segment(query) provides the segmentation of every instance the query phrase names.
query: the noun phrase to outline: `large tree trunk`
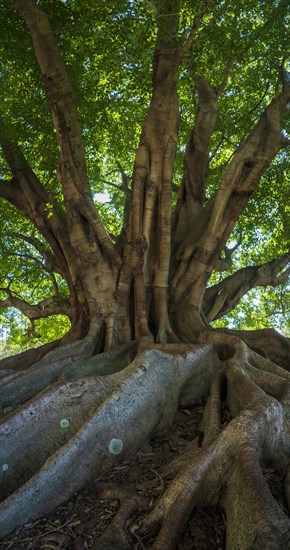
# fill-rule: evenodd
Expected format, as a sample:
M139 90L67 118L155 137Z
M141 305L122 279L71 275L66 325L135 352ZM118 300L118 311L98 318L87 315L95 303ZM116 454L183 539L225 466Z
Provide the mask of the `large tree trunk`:
M227 549L274 548L284 549L290 545L290 519L276 502L262 474L262 466L269 463L285 481L285 507L290 504L289 481L289 340L271 332L271 346L268 332L231 334L227 331L214 331L207 323L232 309L250 287L284 277L289 253L274 262L245 271L206 291L206 285L238 217L262 175L284 143L281 137L281 123L286 106L290 100L290 84L286 82L265 110L226 168L216 193L206 201L207 152L214 129L219 96L226 85L229 66L220 85L214 87L203 77L197 78L198 109L184 157L184 173L175 211L172 217L172 178L178 133L179 107L177 88L178 71L204 15L212 6L207 1L195 18L187 38L181 45L178 31L178 0L162 0L157 11L158 28L153 63L152 97L137 150L128 202L131 209L118 242L114 243L108 235L94 206L88 180L84 150L72 87L50 26L49 16L31 0L10 0L29 28L51 109L61 153L58 175L63 194L64 206L54 201L29 165L18 145L2 133L1 142L13 179L0 186L0 196L13 204L34 224L49 244L53 263L69 284L72 329L53 350L51 345L3 361L0 397L2 410L1 437L1 476L0 533L2 538L19 525L45 514L95 477L99 471L127 457L150 439L155 432L171 425L179 404L187 405L199 398L207 398L200 447L187 453L171 465L166 474L172 481L148 517L133 526L143 538L154 533L156 549L175 549L182 529L193 509L219 503L227 514ZM120 533L120 548L132 548L130 534ZM96 548L110 548L110 531L96 543ZM231 420L226 426L221 417L225 407Z

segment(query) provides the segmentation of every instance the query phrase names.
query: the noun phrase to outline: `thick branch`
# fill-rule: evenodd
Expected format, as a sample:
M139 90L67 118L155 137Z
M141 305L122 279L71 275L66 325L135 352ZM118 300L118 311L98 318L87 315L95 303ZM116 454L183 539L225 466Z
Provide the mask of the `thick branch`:
M173 232L176 254L180 255L179 245L181 248L181 254L184 245L184 241L188 236L189 232L196 233L197 220L200 214L202 205L204 204L206 191L206 182L208 174L208 151L212 134L213 134L215 127L217 112L218 99L227 84L232 64L231 58L229 58L225 70L223 78L218 86L213 86L202 76L198 76L197 81L198 105L196 114L194 127L190 134L184 157L183 166L183 176L173 221Z
M207 216L206 223L198 243L194 242L190 244L184 252L183 260L175 276L174 284L183 279L176 295L181 300L186 299L188 303L200 308L205 285L226 242L238 217L256 186L260 178L281 148L281 122L287 105L290 99L290 85L284 86L283 91L270 103L249 135L237 151L227 168L221 181L219 188L214 197L206 204Z
M13 174L13 179L9 182L5 181L0 183L0 196L4 198L13 205L28 218L44 237L50 245L62 268L63 273L67 274L67 263L65 256L68 251L69 245L69 240L67 224L64 213L59 207L51 194L47 192L26 160L17 144L5 138L5 136L0 136L0 140L5 156Z
M61 147L61 156L59 170L59 177L62 185L67 208L78 209L83 217L90 223L102 247L109 252L114 246L105 230L93 203L88 180L84 149L73 90L62 58L51 28L49 16L37 6L33 0L11 0L12 4L24 19L30 31L36 56L40 67L51 108L58 141Z
M6 200L13 205L21 212L31 221L34 223L33 209L32 209L30 204L26 199L25 201L25 196L18 181L14 178L10 180L0 180L0 197Z
M227 314L234 309L244 295L251 289L258 286L277 286L284 283L288 280L290 273L290 252L281 257L266 263L259 266L251 266L241 269L217 284L211 287L206 290L203 302L203 310L209 322L219 318Z
M248 197L253 191L262 175L281 148L281 122L285 108L290 98L290 84L278 97L273 99L261 116L258 122L244 142L237 151L227 169L222 179L217 193L215 197L214 205L209 225L211 234L214 234L217 230L223 231L226 226L225 222L232 221L233 213L235 217L234 222L245 202L243 197Z
M21 15L25 21L30 31L36 55L42 74L48 98L50 102L57 135L60 146L69 145L73 163L76 167L79 173L79 183L83 186L81 190L89 191L84 150L82 142L81 132L77 115L75 100L72 88L65 66L51 29L49 15L40 9L33 0L11 0L12 4ZM67 139L70 143L65 143Z
M14 182L13 179L7 180L0 179L0 198L6 199L8 202L12 203L12 198L14 194L15 188Z
M182 190L184 195L182 198L182 203L191 198L201 204L203 204L205 196L205 187L207 160L207 152L211 136L215 126L216 118L218 94L216 88L211 86L204 77L199 77L197 90L199 99L195 125L190 135L184 158L184 169L182 185Z

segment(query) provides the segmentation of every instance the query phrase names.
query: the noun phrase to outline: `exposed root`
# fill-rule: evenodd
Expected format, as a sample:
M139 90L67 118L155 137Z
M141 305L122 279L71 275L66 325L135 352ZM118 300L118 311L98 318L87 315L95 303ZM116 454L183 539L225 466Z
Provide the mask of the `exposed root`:
M62 502L87 482L93 479L104 464L107 468L137 450L158 429L164 429L172 423L179 402L185 394L194 400L209 392L213 377L220 367L220 363L212 346L196 347L192 346L192 350L182 355L168 355L156 350L146 351L137 355L136 359L125 369L119 373L101 378L85 378L63 385L59 384L8 416L1 426L3 465L1 473L4 495L14 491L0 504L0 532L2 537L17 525L38 517ZM30 440L33 433L36 440ZM20 484L18 490L15 482Z
M186 404L209 394L202 425L203 437L201 448L194 440L183 454L162 470L162 475L173 480L148 516L140 522L137 515L143 501L136 495L111 491L110 496L120 501L120 507L111 525L96 543L95 548L107 550L118 540L120 549L132 548L134 541L157 537L153 545L154 550L175 549L184 526L194 508L221 505L226 512L227 548L243 550L266 548L284 550L290 543L290 519L274 497L261 470L270 463L284 480L285 503L289 507L290 500L289 477L290 428L289 424L290 374L266 358L260 357L235 336L205 330L198 336L206 345L155 344L145 341L127 346L117 351L53 367L64 382L58 383L8 416L1 427L4 444L2 480L5 499L0 506L1 536L7 534L17 525L39 516L63 501L87 482L93 479L103 466L109 467L135 451L158 430L165 429L172 423L178 404ZM36 436L30 446L26 444L32 433ZM126 368L125 363L131 361L137 351L135 359ZM86 378L77 378L85 373Z
M256 367L259 368L264 371L272 373L286 380L290 380L290 376L287 370L279 366L268 359L251 350L250 357L251 364Z
M118 545L118 550L128 550L132 545L132 541L136 540L137 534L130 533L130 521L132 524L132 517L138 510L139 514L143 509L147 509L148 505L148 499L142 497L132 490L127 490L111 487L109 488L104 488L100 495L100 498L119 500L119 508L114 519L104 533L92 547L93 550L111 550L116 547L116 542Z
M221 425L222 421L221 417L222 409L222 401L224 401L226 396L226 378L225 371L221 369L217 374L213 382L210 395L207 401L204 413L202 425L202 431L204 432L203 445L204 447L214 441L219 434L221 430Z
M262 474L254 443L248 443L240 447L237 452L235 461L231 475L227 481L227 486L223 499L223 503L227 518L227 548L254 549L281 550L289 547L290 539L290 521L273 496Z
M265 479L262 474L260 464L271 460L281 472L287 463L286 455L289 451L289 428L287 418L280 403L257 385L258 379L254 370L245 368L232 359L227 361L225 370L218 373L212 385L211 396L204 423L206 447L193 452L191 461L187 460L185 467L181 469L149 516L145 519L140 531L142 535L160 529L153 547L156 550L176 548L181 531L193 508L197 506L205 506L218 502L225 508L227 519L227 548L238 548L244 550L251 548L271 548L284 549L290 544L290 520L273 497ZM227 404L231 412L235 417L215 439L214 434L219 432L221 408L221 402L227 389ZM276 376L266 372L268 390L276 386ZM288 476L286 475L285 487L286 499L289 499L288 484ZM250 380L253 372L257 380ZM213 421L213 429L210 422L211 417ZM290 384L283 380L283 384Z
M25 371L5 377L0 382L0 417L4 415L36 395L40 391L46 388L51 384L63 380L73 380L88 376L93 376L111 374L121 370L131 363L137 351L137 343L133 343L118 347L115 351L98 355L90 358L81 358L77 355L61 359L57 358L59 356L50 355L50 362L47 356L36 364Z
M258 330L243 330L239 331L233 330L226 330L227 333L232 334L240 338L252 349L256 351L261 355L287 370L290 370L290 339L285 337L273 329L262 329Z
M30 349L15 355L11 356L5 358L0 360L0 367L1 371L5 371L18 372L28 368L36 362L41 360L49 351L54 350L59 345L61 345L61 340L51 342L37 348Z

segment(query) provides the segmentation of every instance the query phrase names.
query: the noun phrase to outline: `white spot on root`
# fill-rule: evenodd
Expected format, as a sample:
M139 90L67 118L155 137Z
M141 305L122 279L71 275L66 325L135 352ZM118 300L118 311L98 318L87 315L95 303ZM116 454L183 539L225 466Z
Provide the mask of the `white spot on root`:
M123 444L122 440L116 438L112 438L111 442L110 440L109 449L110 453L115 454L117 454L116 455L121 453L123 449Z
M62 419L60 422L61 429L62 428L67 428L69 425L70 424L68 420L66 419Z
M2 465L2 469L4 472L8 470L9 469L9 465L6 463Z

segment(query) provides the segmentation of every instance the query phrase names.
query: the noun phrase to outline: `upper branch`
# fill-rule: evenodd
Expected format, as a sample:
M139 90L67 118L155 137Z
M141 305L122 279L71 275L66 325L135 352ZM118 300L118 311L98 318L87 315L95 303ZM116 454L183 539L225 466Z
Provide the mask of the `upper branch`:
M69 250L69 239L67 223L64 213L52 196L43 186L25 158L18 145L11 141L0 135L0 141L7 161L13 174L13 178L10 181L0 180L0 198L4 198L13 205L30 220L43 236L49 244L56 258L62 272L67 278L68 272L67 259L66 257Z
M47 240L47 229L57 232L60 227L63 235L67 228L63 213L50 193L45 189L27 161L18 145L5 137L4 135L0 135L0 142L6 159L11 169L13 177L10 181L0 181L0 196L8 201L12 204L27 217L39 230ZM46 206L50 205L50 212Z
M217 232L224 232L224 237L223 247L231 231L233 225L245 204L258 182L261 176L268 167L273 159L282 147L281 138L281 122L287 105L290 99L290 82L288 86L284 86L282 91L279 96L273 99L262 114L259 120L246 139L236 152L226 170L214 199L214 203L209 224L211 234L217 234Z
M49 16L35 4L34 0L11 0L12 4L24 19L30 31L37 59L42 75L46 91L50 104L57 137L61 150L60 164L58 173L62 186L67 208L74 209L78 206L80 213L91 225L102 248L109 252L113 250L113 245L105 230L93 203L89 185L82 135L77 113L76 102L70 80L63 60L51 28Z
M191 198L201 204L203 204L205 196L206 166L207 168L207 153L211 136L215 126L217 109L218 92L216 88L211 86L204 77L200 76L197 83L197 90L199 99L195 125L190 135L184 158L183 177L181 189L181 202L183 203Z
M191 28L187 37L179 51L180 58L184 57L189 50L193 41L194 38L202 20L205 15L214 4L216 0L210 0L205 2L204 6L194 19Z
M21 15L25 21L30 31L38 63L40 67L46 91L52 110L52 114L59 143L63 151L64 148L68 150L72 161L79 173L79 180L77 183L80 191L84 190L89 191L84 149L73 90L62 58L50 25L50 17L35 4L34 0L11 0L12 4Z
M208 169L209 149L211 138L215 128L219 96L226 87L232 65L232 60L230 56L226 65L223 77L219 85L215 86L211 85L204 76L197 76L197 85L198 103L194 126L190 134L186 148L183 161L183 175L181 184L179 190L178 199L174 215L173 229L174 241L178 248L179 243L183 248L184 234L182 228L184 224L183 220L186 220L186 233L190 230L194 230L201 207L204 204L206 192L206 184L208 173Z

